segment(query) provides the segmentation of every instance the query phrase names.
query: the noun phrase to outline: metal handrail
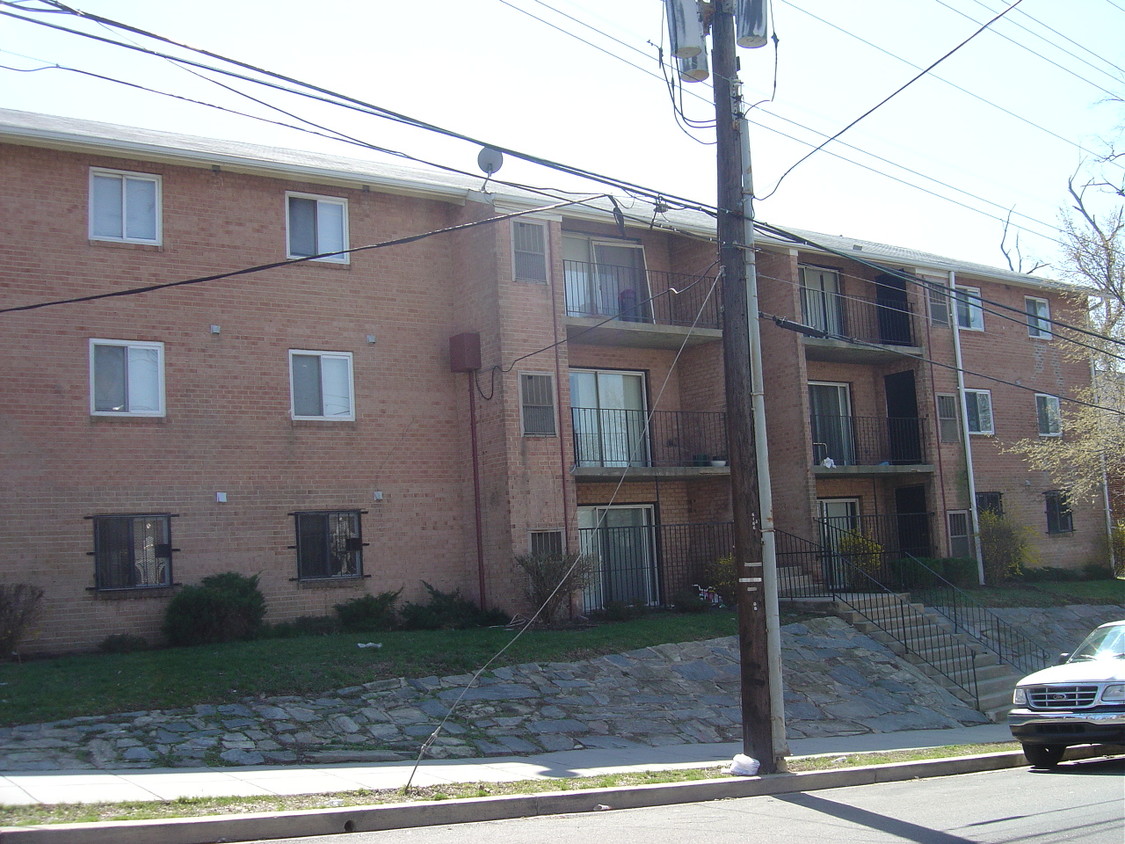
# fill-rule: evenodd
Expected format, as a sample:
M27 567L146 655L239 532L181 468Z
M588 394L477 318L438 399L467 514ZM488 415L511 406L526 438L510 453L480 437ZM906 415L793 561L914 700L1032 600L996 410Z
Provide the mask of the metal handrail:
M902 579L902 585L907 588L927 606L932 608L950 621L955 632L964 632L996 655L1003 661L1028 674L1051 665L1055 657L1050 649L989 610L974 597L947 580L912 554L903 556L916 566L916 571L908 573L900 569L900 574L911 575Z

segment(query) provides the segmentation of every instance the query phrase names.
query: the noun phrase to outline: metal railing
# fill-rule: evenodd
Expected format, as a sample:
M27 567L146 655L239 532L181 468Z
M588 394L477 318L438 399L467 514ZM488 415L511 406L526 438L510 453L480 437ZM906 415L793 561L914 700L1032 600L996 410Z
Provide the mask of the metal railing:
M910 417L902 418L845 416L821 414L812 414L810 420L814 465L825 465L826 457L836 466L908 465L926 463L923 419Z
M828 333L835 338L850 338L866 342L888 345L916 346L914 316L908 304L887 302L801 287L802 313L805 324Z
M861 556L865 569L884 583L891 584L895 583L895 561L907 553L919 556L931 556L933 552L933 513L922 512L884 515L867 515L824 517L817 520L821 546L830 551L842 551L857 559Z
M668 605L679 590L706 584L709 566L722 557L731 553L733 548L733 525L729 522L674 524L641 526L581 528L579 532L580 550L596 560L596 569L591 583L583 592L584 611L600 609L611 603L654 605Z
M610 317L627 322L717 329L721 327L718 293L715 289L715 277L643 270L639 268L564 260L567 315L581 317Z
M969 593L959 588L912 554L906 554L895 562L895 569L887 575L894 579L887 581L895 588L909 590L914 597L949 620L955 632L965 633L994 653L1003 661L1027 674L1052 665L1057 655L1046 646L1030 637L986 608L983 604Z
M890 533L893 519L923 517L928 521L930 514L905 514L899 517L867 517L865 521L846 530L834 526L831 519L820 520L822 543L817 543L777 530L777 566L779 595L786 598L828 597L847 606L895 640L908 653L913 654L970 696L975 706L979 704L974 652L951 632L929 621L901 594L896 591L892 580L883 581L894 568L890 553L871 536Z
M577 467L675 467L710 466L713 460L725 460L727 437L725 414L721 412L655 411L649 419L643 410L619 410L575 407L571 409L575 460Z

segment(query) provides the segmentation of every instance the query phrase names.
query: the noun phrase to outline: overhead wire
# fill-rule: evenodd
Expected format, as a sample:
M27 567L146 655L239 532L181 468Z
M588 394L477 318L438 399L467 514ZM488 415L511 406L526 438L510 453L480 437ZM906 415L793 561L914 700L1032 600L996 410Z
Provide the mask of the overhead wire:
M71 9L70 14L115 26L185 49L304 87L322 94L318 96L226 70L201 64L182 57L171 56L143 47L117 42L84 32L0 12L30 23L35 23L156 56L167 58L277 89L282 91L349 108L480 145L493 147L523 160L614 187L622 191L656 197L658 193L628 182L520 152L503 146L473 138L340 94L279 74L206 51L124 24ZM922 187L854 160L846 158L831 150L825 150L827 154L884 177L1000 222L1004 222L1004 218L934 191ZM998 203L994 203L879 156L872 156L877 160L1001 209L1009 210ZM710 213L705 205L673 194L661 194L662 199L681 206ZM803 145L811 143L772 127L761 125L766 129ZM1019 211L1015 215L1056 232L1056 227L1028 216ZM765 111L764 113L809 131L814 131L796 122ZM38 0L61 9L70 9L57 0ZM871 155L845 142L840 142L841 146ZM1041 237L1057 241L1054 236L1035 233ZM0 0L0 6L11 5L10 0Z
M1024 0L1015 0L1010 5L955 46L877 103L865 111L786 169L776 181L772 190L763 196L755 196L755 201L763 201L775 194L788 175L805 161L893 99L926 75L934 68L956 53L990 27L994 23L1020 4Z

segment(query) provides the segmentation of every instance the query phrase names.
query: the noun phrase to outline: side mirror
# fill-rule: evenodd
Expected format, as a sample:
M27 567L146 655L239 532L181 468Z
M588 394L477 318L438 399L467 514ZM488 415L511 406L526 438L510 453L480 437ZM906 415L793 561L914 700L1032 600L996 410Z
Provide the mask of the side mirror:
M1071 653L1060 653L1059 658L1056 664L1064 664L1068 659Z

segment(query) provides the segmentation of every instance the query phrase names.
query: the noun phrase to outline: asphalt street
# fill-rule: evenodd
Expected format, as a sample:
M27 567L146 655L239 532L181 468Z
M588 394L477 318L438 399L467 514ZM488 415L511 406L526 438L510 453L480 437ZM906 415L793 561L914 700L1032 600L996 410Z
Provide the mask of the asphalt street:
M922 844L1000 844L1004 842L1081 842L1085 844L1121 844L1125 831L1125 759L1068 762L1052 773L1019 768L973 774L787 794L615 811L612 806L588 813L327 836L284 840L310 844L449 844L482 841L497 844L557 844L561 841L612 841L616 844L678 844L687 840L713 844L743 844L749 839L795 844L833 842L918 842Z

